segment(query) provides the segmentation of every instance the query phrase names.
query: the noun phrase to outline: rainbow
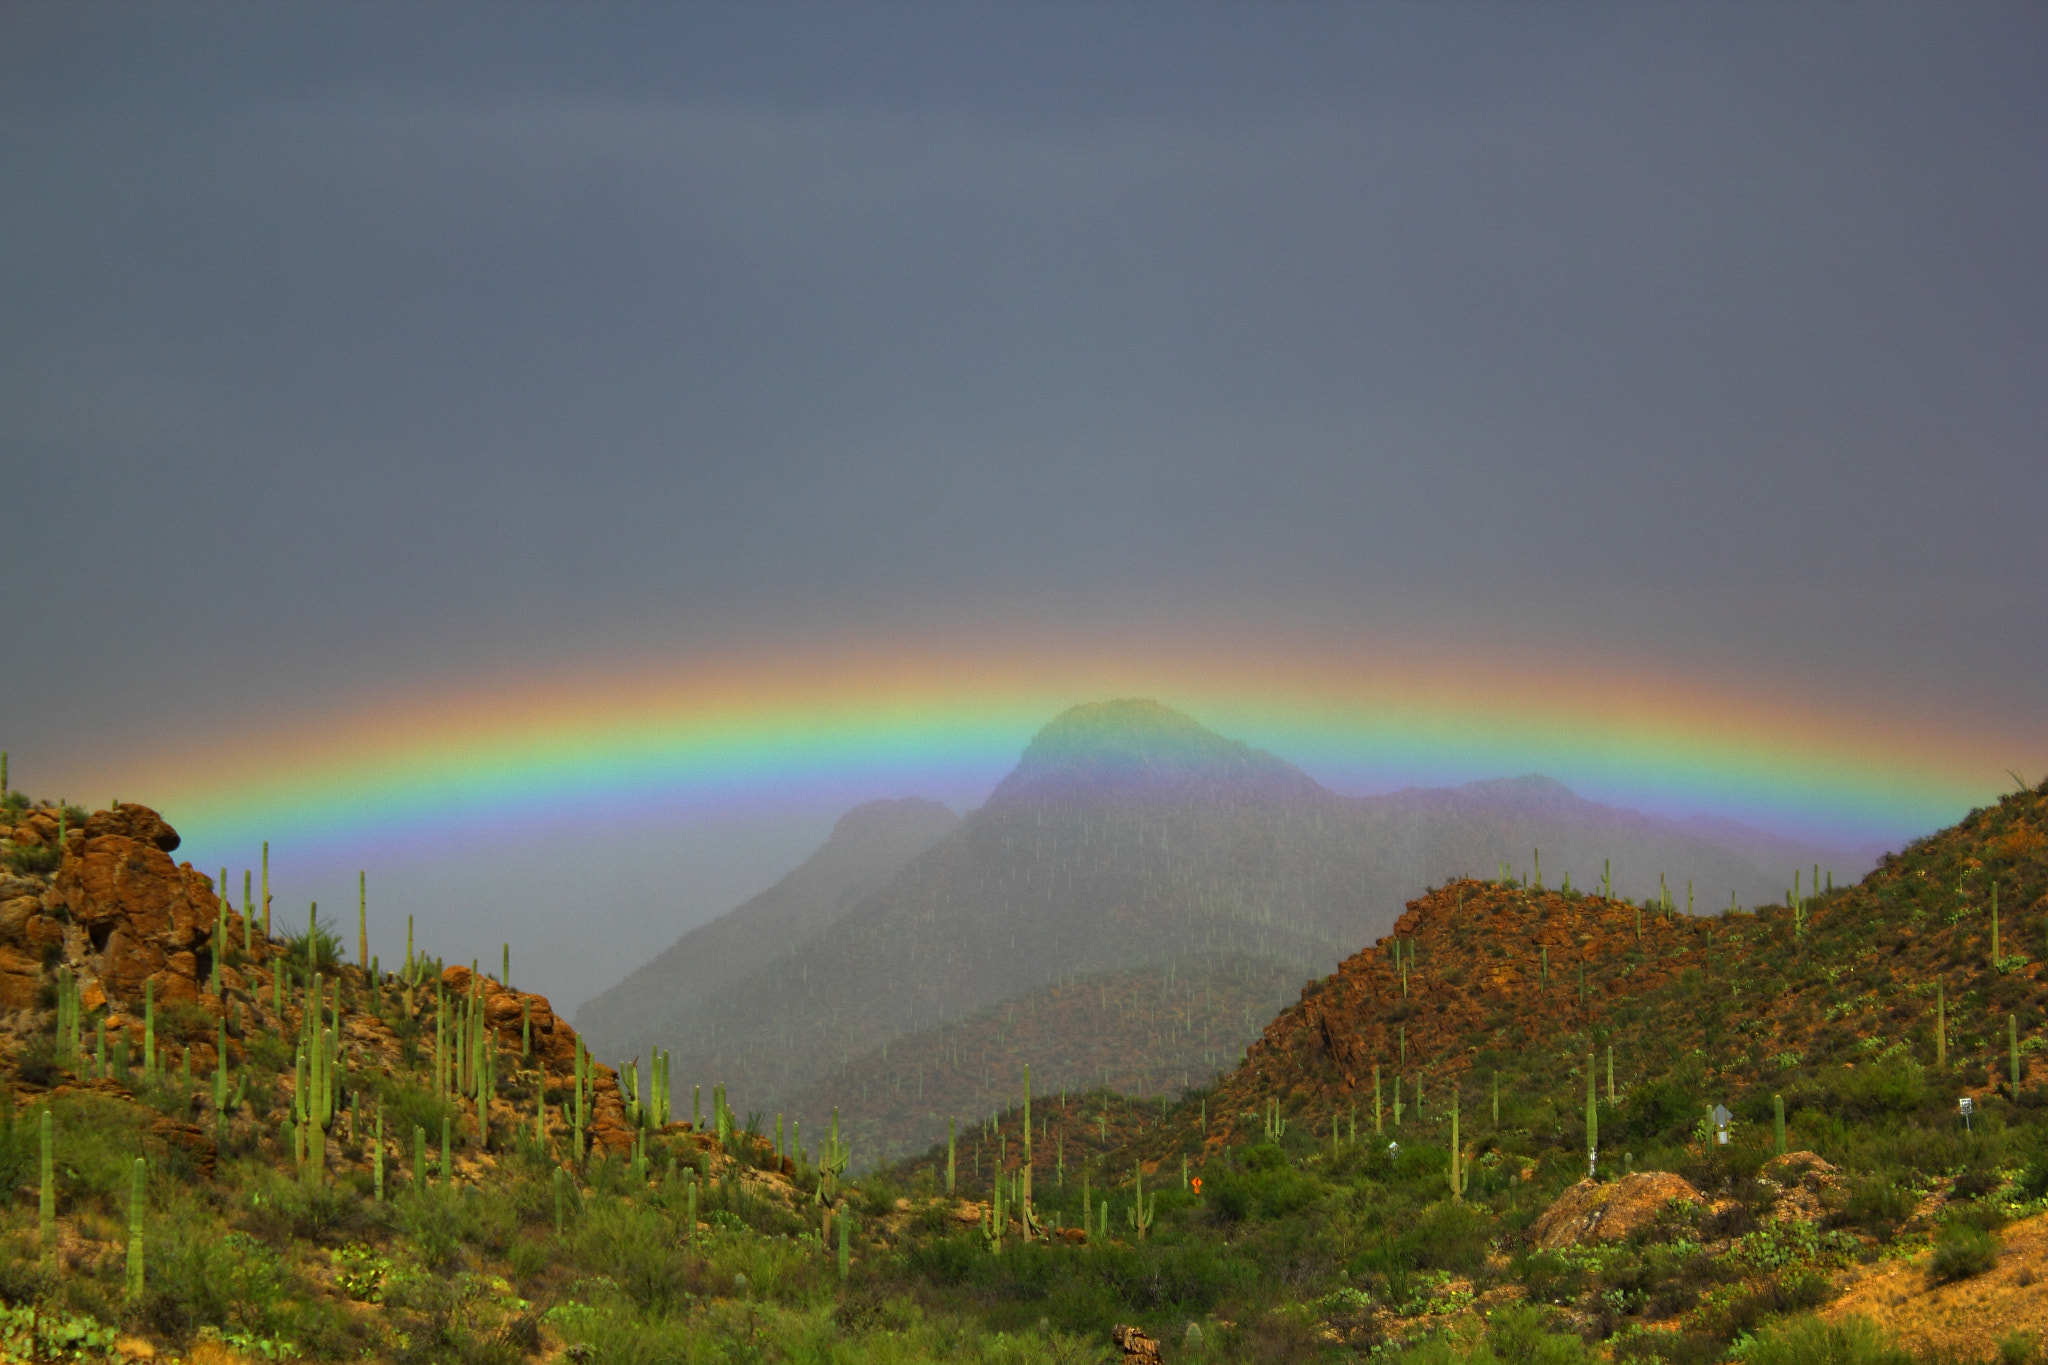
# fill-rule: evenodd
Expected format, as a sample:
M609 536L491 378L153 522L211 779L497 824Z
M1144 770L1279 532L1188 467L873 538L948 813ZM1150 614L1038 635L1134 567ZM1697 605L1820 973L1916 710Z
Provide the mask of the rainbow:
M1582 655L1380 640L1368 646L1243 633L1088 645L1021 638L749 646L391 690L318 715L255 723L144 753L128 747L66 775L68 790L137 796L167 812L198 856L246 861L262 838L307 852L326 846L391 847L497 837L580 809L655 822L782 802L854 802L884 795L986 793L1044 722L1075 701L1124 696L1154 697L1225 734L1280 754L1337 790L1361 793L1542 771L1594 799L1677 815L1703 811L1809 837L1861 843L1898 840L1949 822L2011 785L2008 768L2048 760L2048 739L1890 712L1851 699L1762 690L1742 680L1619 666Z

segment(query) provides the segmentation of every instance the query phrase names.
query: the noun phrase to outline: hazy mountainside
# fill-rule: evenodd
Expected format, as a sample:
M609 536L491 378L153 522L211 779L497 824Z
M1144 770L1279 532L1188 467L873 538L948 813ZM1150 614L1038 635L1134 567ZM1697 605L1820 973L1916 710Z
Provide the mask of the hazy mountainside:
M676 943L616 986L580 1006L575 1023L603 1055L635 1051L650 1019L658 1019L677 1001L700 997L763 968L795 943L823 929L863 899L884 887L912 858L930 848L960 823L958 817L941 804L919 798L865 802L840 818L823 846L776 884L720 918L684 933Z
M1724 818L1697 813L1677 823L1680 829L1739 855L1762 870L1783 880L1791 869L1833 866L1836 881L1857 881L1875 866L1887 850L1879 845L1832 848L1799 839L1788 838Z
M1073 708L1044 729L988 802L884 889L756 974L650 1020L641 1040L671 1048L677 1079L724 1080L742 1108L782 1109L795 1092L886 1042L978 1011L1063 977L1111 972L1198 954L1286 960L1304 975L1386 921L1399 900L1399 885L1379 872L1352 831L1354 808L1279 760L1218 736L1151 702Z
M1104 1089L1142 1098L1180 1092L1234 1061L1245 1042L1298 993L1302 975L1293 962L1213 954L1051 982L965 1018L894 1040L809 1085L787 1099L789 1111L812 1116L837 1111L861 1168L921 1149L954 1117L964 1122L993 1114L1010 1104L1019 1083L1020 1059L1031 1060L1035 1088L1043 1095Z
M1707 822L1770 859L1760 864L1714 838L1671 821L1586 800L1550 778L1530 774L1519 778L1474 782L1452 789L1411 789L1362 800L1375 844L1406 888L1404 894L1460 876L1491 877L1504 859L1516 875L1534 877L1539 853L1543 880L1561 887L1568 874L1576 890L1597 890L1610 861L1614 895L1639 899L1668 889L1677 905L1685 906L1690 883L1697 911L1727 909L1731 899L1749 906L1783 898L1796 871L1817 864L1845 880L1864 869L1848 856L1773 837L1730 822Z
M677 993L637 1016L588 1016L604 1056L636 1056L657 1045L672 1051L678 1081L725 1083L741 1108L825 1118L812 1104L855 1106L856 1081L886 1076L892 1095L906 1073L889 1062L910 1039L1017 997L1087 977L1156 969L1189 957L1236 964L1222 970L1263 974L1276 961L1310 977L1387 929L1402 902L1429 881L1526 862L1541 847L1546 871L1575 869L1580 885L1596 882L1603 857L1614 858L1617 886L1653 894L1664 871L1681 906L1689 880L1715 903L1775 895L1776 878L1668 823L1584 801L1549 779L1529 778L1357 800L1336 796L1284 761L1213 733L1155 702L1113 702L1072 708L1043 729L987 802L881 889L806 938L792 934L778 957L750 974L731 973L717 989ZM970 1070L925 1073L920 1103L884 1121L891 1142L915 1140L900 1123L935 1125L986 1106L985 1082ZM1084 1078L1096 1041L1078 1029L1044 1038L1042 1053L1017 1040L1008 1062ZM1199 1029L1223 1065L1258 1032L1239 1005L1203 1014ZM1121 1044L1149 1056L1142 1033L1118 1033ZM915 1046L939 1049L935 1034Z

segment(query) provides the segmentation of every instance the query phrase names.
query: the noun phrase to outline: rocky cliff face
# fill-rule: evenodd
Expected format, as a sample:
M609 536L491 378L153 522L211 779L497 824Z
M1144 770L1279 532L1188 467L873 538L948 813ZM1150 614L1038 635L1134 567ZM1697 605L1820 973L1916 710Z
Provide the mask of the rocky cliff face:
M295 1037L303 1004L303 970L285 960L286 948L230 908L224 918L211 878L170 857L180 844L178 833L153 809L125 803L70 827L55 808L28 808L12 827L0 826L9 872L0 878L0 1019L16 1050L49 1032L57 973L67 970L75 982L87 1034L103 1022L109 1037L130 1056L144 1044L144 994L158 1006L157 1042L166 1066L206 1076L219 1064L219 1025L226 1024L227 1063L238 1072L250 1065L253 1039ZM398 1029L419 1027L442 1003L472 1000L508 1067L528 1073L528 1088L552 1109L550 1124L563 1131L569 1120L558 1099L574 1072L578 1035L542 998L453 965L406 990L387 977L374 986L363 967L335 964L325 969L351 1065L394 1073L408 1069ZM613 1152L629 1149L634 1135L614 1072L595 1066L589 1129L592 1146ZM77 1082L108 1093L123 1094L125 1082L89 1057L76 1062ZM188 1148L204 1169L211 1169L212 1139L188 1124L166 1135ZM523 1117L505 1097L491 1100L493 1126L502 1130L534 1122L530 1103ZM233 1119L258 1131L274 1132L279 1116L249 1112ZM221 954L218 991L214 989L215 953ZM393 1159L405 1155L395 1134Z

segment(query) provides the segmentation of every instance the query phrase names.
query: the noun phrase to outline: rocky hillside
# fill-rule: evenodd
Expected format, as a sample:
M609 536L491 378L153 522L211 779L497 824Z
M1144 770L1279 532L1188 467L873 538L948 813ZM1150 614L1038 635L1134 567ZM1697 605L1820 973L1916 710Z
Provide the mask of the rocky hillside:
M1467 1108L1490 1107L1496 1076L1512 1102L1539 1097L1567 1116L1583 1105L1585 1059L1592 1057L1603 1097L1609 1048L1620 1092L1646 1077L1664 1077L1684 1099L1671 1121L1687 1129L1714 1100L1781 1092L1793 1113L1835 1102L1815 1078L1843 1067L1875 1076L1941 1062L1959 1095L2010 1094L2015 1039L2024 1089L2043 1076L2042 1051L2048 1048L2048 794L2026 789L1890 856L1859 884L1752 911L1691 918L1579 893L1461 879L1412 900L1389 934L1304 989L1217 1087L1205 1140L1214 1145L1255 1122L1271 1100L1313 1126L1372 1107L1377 1067L1383 1112L1390 1113L1398 1081L1408 1110L1440 1118L1455 1087Z
M404 974L377 976L348 961L327 928L293 938L271 935L220 899L208 876L171 858L180 841L176 831L148 806L125 803L96 813L21 806L0 850L11 871L0 887L0 1004L12 1013L2 1040L17 1092L85 1088L107 1100L135 1103L143 1090L183 1084L195 1124L151 1118L157 1132L210 1170L219 1146L277 1146L292 1114L294 1041L305 1038L309 1010L317 1009L336 1039L336 1094L384 1101L405 1118L386 1137L393 1165L410 1162L410 1122L420 1122L438 1156L444 1117L466 1160L487 1159L492 1138L537 1129L540 1107L551 1132L568 1134L577 1069L578 1035L542 998L421 956ZM598 1150L623 1150L634 1141L626 1101L611 1069L594 1064L586 1074L586 1133ZM474 1077L460 1084L420 1074L439 1037L448 1039L458 1024L474 1032L465 1069L487 1054L501 1059L503 1083L479 1106ZM367 1172L371 1156L358 1114L327 1160L334 1173ZM51 1011L77 1019L76 1038L50 1037ZM233 1087L216 1104L212 1085L219 1072ZM317 975L323 1000L311 1000Z

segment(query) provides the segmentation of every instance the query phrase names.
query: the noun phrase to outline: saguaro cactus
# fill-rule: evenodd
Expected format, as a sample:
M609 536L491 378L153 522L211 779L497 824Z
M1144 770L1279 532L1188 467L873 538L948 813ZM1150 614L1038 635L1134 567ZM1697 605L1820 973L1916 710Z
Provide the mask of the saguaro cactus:
M1945 1066L1946 1056L1945 997L1944 983L1937 981L1937 1005L1935 1029L1936 1060L1938 1066Z
M53 1269L56 1250L55 1213L54 1144L53 1114L46 1107L40 1115L40 1181L38 1223L38 1243L46 1269Z
M1022 1159L1020 1198L1020 1224L1023 1239L1027 1242L1031 1239L1033 1222L1032 1205L1033 1140L1031 1109L1030 1067L1026 1063L1023 1068Z
M132 1302L139 1301L144 1293L145 1281L143 1220L146 1198L146 1164L144 1158L136 1157L132 1166L129 1212L129 1230L126 1267L126 1289L128 1299Z
M1598 1128L1597 1097L1594 1069L1594 1055L1588 1052L1586 1059L1586 1135L1589 1163L1589 1177L1597 1172Z
M1464 1187L1461 1166L1462 1155L1460 1131L1460 1096L1458 1088L1454 1085L1451 1112L1451 1127L1449 1180L1454 1201L1462 1202Z
M2011 1099L2018 1101L2021 1076L2019 1044L2017 1033L2016 1015L2009 1014L2008 1019L2009 1051L2009 1088Z
M227 1033L226 1020L222 1019L218 1024L217 1037L217 1058L213 1089L213 1099L217 1125L224 1123L228 1104L227 1072L228 1068Z
M946 1170L946 1191L949 1196L954 1195L956 1188L956 1119L949 1117Z

